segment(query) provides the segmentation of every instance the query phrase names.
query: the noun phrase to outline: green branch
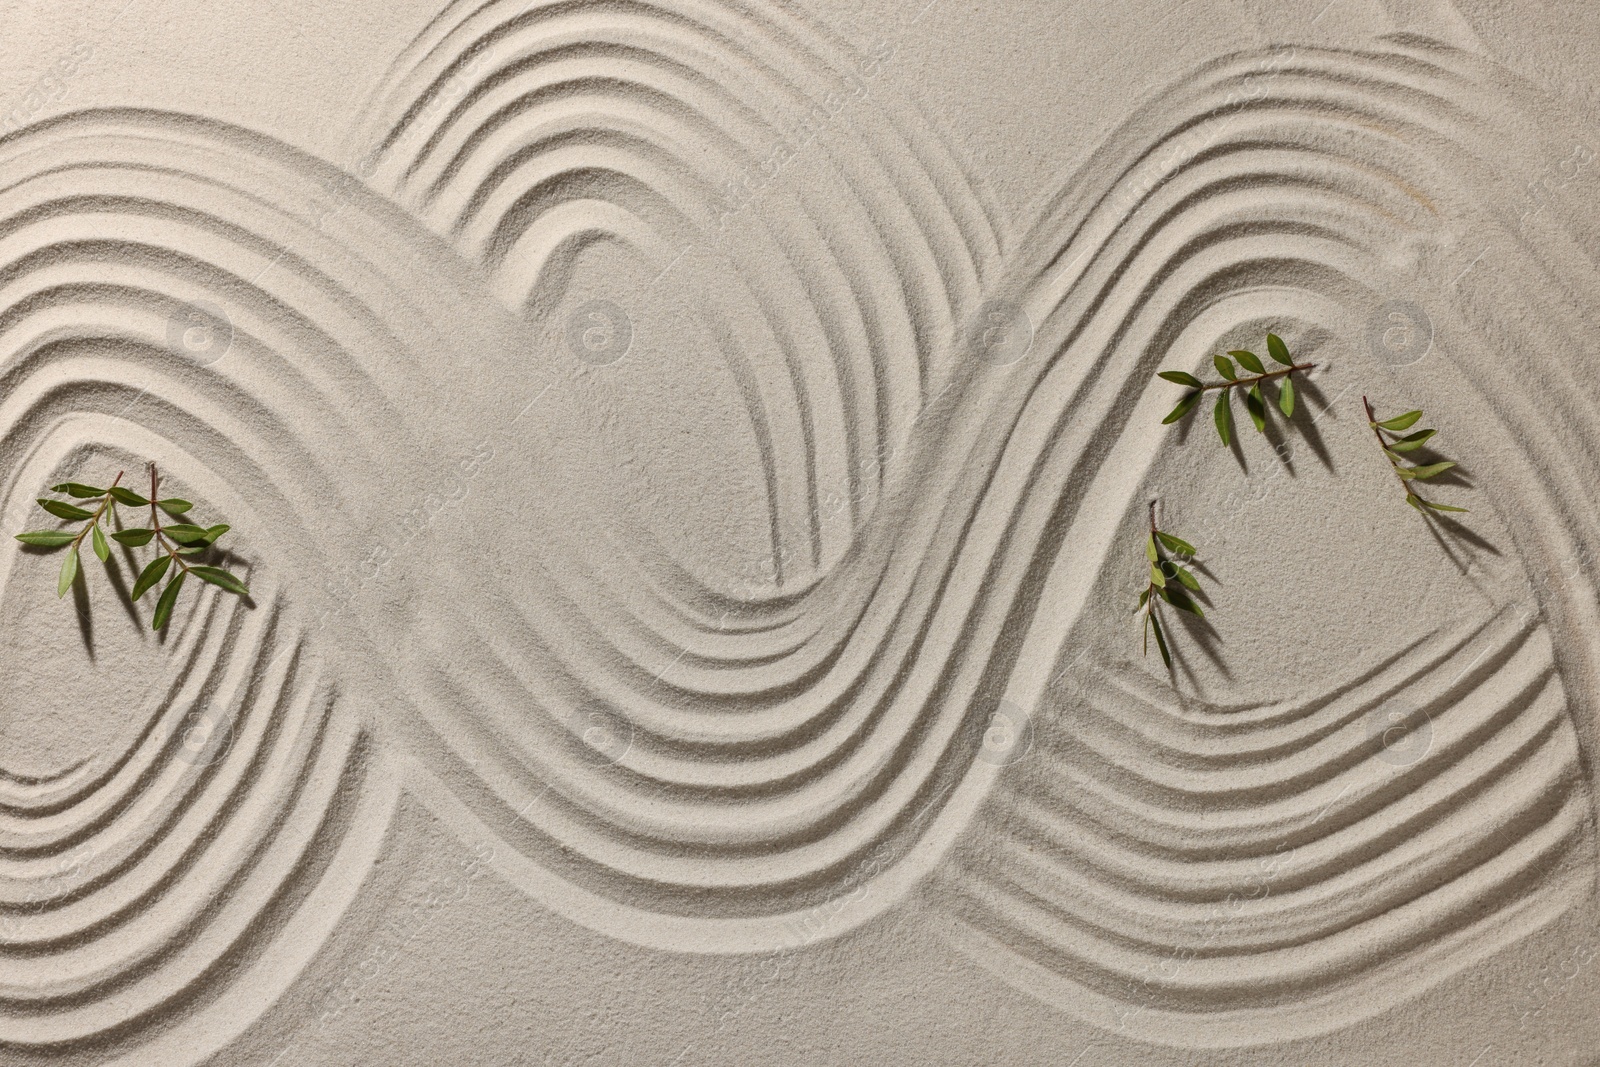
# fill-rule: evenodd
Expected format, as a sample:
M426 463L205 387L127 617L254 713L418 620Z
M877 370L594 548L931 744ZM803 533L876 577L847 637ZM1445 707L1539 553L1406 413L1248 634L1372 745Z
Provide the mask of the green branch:
M32 531L16 535L18 541L37 547L69 549L58 576L58 597L64 596L79 574L79 551L85 537L89 538L93 551L103 564L110 565L110 547L104 530L113 528L117 505L150 508L151 524L148 528L112 530L109 538L130 549L144 547L154 542L159 554L140 570L129 597L135 602L158 583L176 562L178 568L159 597L151 626L158 631L166 626L186 577L192 575L238 596L249 596L249 589L234 575L221 567L190 563L183 559L205 553L230 527L225 524L203 527L186 523L162 525L160 512L176 518L191 510L190 502L176 498L159 499L156 465L150 464L150 496L146 498L120 485L122 471L107 489L71 482L54 485L50 491L83 500L99 498L99 506L91 512L66 500L39 498L38 504L50 514L65 521L85 523L77 533L65 529Z

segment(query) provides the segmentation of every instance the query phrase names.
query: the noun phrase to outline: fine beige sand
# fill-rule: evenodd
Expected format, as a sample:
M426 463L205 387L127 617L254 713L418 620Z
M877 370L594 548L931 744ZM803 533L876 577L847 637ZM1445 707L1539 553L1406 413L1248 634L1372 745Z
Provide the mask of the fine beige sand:
M1194 4L837 0L420 0L383 4L71 0L6 6L0 81L0 1065L437 1065L441 1064L1600 1065L1600 599L1600 11L1586 0L1198 0ZM33 500L59 480L103 481L153 460L171 491L228 524L249 602L206 588L157 636L120 552L58 601L54 563L9 536L48 524ZM1220 445L1207 406L1176 427L1160 423L1182 390L1153 376L1262 343L1271 330L1308 362L1295 415ZM1170 621L1173 669L1139 648L1148 502L1163 526L1198 545L1206 620ZM1455 469L1428 486L1470 514L1428 518L1409 508L1361 412L1365 394L1386 414L1421 407Z

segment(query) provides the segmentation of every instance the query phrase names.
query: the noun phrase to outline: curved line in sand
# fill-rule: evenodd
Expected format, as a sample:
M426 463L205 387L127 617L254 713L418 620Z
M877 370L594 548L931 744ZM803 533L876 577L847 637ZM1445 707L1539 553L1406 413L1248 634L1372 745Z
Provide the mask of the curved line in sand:
M1411 38L1384 54L1297 49L1227 58L1203 70L1136 115L1048 209L1007 268L1053 359L1014 379L982 410L1014 427L1010 446L1032 425L1051 428L1022 449L1034 477L1016 483L1069 486L1061 521L1078 553L1053 561L1042 600L1060 607L1026 664L1054 661L1116 542L1138 517L1134 492L1155 462L1149 435L1115 435L1115 426L1156 424L1164 397L1145 387L1173 347L1200 351L1238 321L1261 313L1245 295L1270 287L1279 331L1349 333L1345 307L1373 307L1395 291L1428 302L1437 336L1470 398L1451 421L1480 430L1473 469L1527 569L1527 587L1488 589L1496 617L1431 636L1291 706L1179 701L1131 668L1104 667L1073 720L1049 711L1044 670L1018 672L1011 699L1032 709L1040 760L1007 773L937 883L960 923L954 937L980 962L1035 996L1105 1027L1180 1047L1270 1043L1335 1029L1411 997L1547 924L1594 891L1594 643L1595 569L1580 540L1597 507L1592 485L1535 457L1599 430L1591 389L1557 366L1534 399L1497 346L1505 321L1540 323L1527 358L1591 332L1596 272L1562 234L1542 235L1537 253L1509 223L1519 190L1491 161L1507 138L1482 116L1529 92L1484 62ZM1437 236L1463 218L1515 262L1504 276L1546 278L1550 300L1518 291L1452 295L1450 273L1395 277L1388 246L1399 235ZM1432 715L1432 746L1411 766L1393 767L1364 724L1399 692ZM1561 584L1544 580L1561 560L1582 560Z

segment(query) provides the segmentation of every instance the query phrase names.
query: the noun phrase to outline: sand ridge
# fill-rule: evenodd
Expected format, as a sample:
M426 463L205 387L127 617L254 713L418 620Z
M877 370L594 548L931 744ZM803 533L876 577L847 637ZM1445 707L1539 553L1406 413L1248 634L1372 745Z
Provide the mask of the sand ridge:
M1549 926L1592 895L1595 714L1594 391L1575 362L1541 360L1537 391L1523 369L1539 352L1586 351L1597 288L1593 260L1536 198L1586 165L1582 122L1488 59L1403 32L1361 49L1279 45L1216 58L1142 106L1014 233L939 127L886 76L895 41L858 49L795 8L688 1L594 4L490 1L446 6L394 60L334 164L243 126L155 108L85 108L0 138L0 444L8 458L0 515L20 523L38 489L72 470L156 459L175 486L242 530L255 604L208 595L158 651L146 722L123 749L0 771L0 1042L26 1060L89 1049L199 1063L267 1014L371 887L403 795L418 803L518 893L629 948L742 958L801 949L908 910L1022 995L1106 1029L1185 1049L1271 1044L1368 1019ZM1419 395L1473 458L1476 534L1439 541L1475 599L1382 655L1350 649L1310 688L1279 698L1228 670L1202 631L1169 680L1101 625L1129 600L1117 575L1142 507L1205 442L1162 431L1153 371L1268 327L1323 364L1307 408L1331 408L1358 377ZM1363 346L1371 308L1401 296L1430 307L1434 379ZM1396 751L1371 725L1400 698L1427 745ZM36 560L12 544L0 572L9 596L38 584Z

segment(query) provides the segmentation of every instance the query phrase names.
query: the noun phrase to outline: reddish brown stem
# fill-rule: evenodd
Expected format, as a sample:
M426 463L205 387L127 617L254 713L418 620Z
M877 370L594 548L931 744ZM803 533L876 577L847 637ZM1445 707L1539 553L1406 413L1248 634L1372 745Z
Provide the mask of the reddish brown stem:
M166 551L169 556L179 567L181 572L187 573L189 568L179 556L175 547L163 533L159 517L157 503L158 483L156 465L153 461L150 465L150 474L151 484L149 501L152 519L152 527L158 547Z
M1407 483L1406 479L1399 474L1399 466L1389 452L1388 443L1383 437L1374 412L1367 397L1363 394L1362 402L1371 429L1402 488L1408 500L1415 494Z
M98 523L112 502L112 498L109 492L103 497L100 505L87 524L73 540L72 545L75 551L80 545L82 540ZM120 472L112 484L112 488L116 487L124 472Z
M1270 371L1247 378L1232 379L1227 381L1202 386L1201 391L1247 385L1270 379L1287 375L1295 371L1315 368L1315 363L1303 363L1279 370Z

